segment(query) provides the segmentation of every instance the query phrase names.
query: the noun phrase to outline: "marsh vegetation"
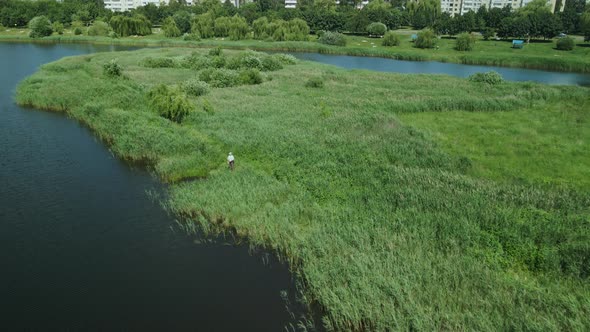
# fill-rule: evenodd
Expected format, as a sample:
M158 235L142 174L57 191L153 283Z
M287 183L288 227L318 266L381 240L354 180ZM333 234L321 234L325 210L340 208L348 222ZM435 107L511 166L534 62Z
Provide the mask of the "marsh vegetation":
M208 232L230 231L249 240L254 245L269 248L288 261L304 288L305 301L322 312L322 326L337 330L586 330L590 325L590 263L590 196L588 176L589 89L580 87L469 80L439 75L406 75L344 70L321 64L297 62L290 57L249 52L190 50L178 48L117 53L121 76L103 75L103 65L112 62L114 54L98 54L67 58L46 65L18 86L17 103L62 112L88 125L120 158L147 161L155 174L170 185L166 207ZM155 110L149 93L163 84L186 98L189 110L180 121L172 121ZM236 154L236 171L228 172L224 160L229 150Z

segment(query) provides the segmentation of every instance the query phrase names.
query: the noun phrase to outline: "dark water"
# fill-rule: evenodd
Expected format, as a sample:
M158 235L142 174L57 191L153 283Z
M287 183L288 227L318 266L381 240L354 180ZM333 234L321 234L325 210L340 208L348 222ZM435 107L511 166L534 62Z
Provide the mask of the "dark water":
M161 190L157 182L141 169L133 169L116 158L85 128L61 114L22 109L14 104L13 97L17 82L34 72L39 65L70 55L113 50L112 46L10 44L0 43L0 327L4 331L25 330L128 330L281 331L290 318L280 294L283 289L294 294L293 283L286 267L271 259L269 265L262 264L260 255L250 256L246 248L219 244L194 244L194 239L179 231L173 231L173 219L147 197L146 190Z
M314 53L290 53L300 59L314 61L334 65L348 69L364 69L384 72L438 74L445 74L464 78L478 72L485 72L494 70L502 75L505 80L514 81L531 81L548 84L571 85L590 86L590 74L585 74L524 69L488 66L467 65L429 61L420 62L414 61L407 61L379 58L351 56L329 55Z

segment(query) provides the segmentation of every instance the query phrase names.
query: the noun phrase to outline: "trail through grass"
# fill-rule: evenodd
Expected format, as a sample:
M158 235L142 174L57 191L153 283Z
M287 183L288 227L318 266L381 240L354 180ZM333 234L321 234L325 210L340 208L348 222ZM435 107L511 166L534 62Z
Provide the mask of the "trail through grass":
M192 51L178 48L101 54L67 58L42 67L40 71L22 82L17 91L17 103L62 111L87 124L122 158L148 161L159 178L172 182L167 203L168 209L191 220L210 232L232 231L256 244L274 250L289 262L304 286L305 301L322 311L324 326L330 330L587 330L590 326L590 194L576 184L584 175L582 167L567 166L570 162L587 163L589 149L579 150L579 157L555 161L562 151L549 142L575 145L575 136L584 139L589 125L584 108L590 97L588 88L509 83L492 86L441 75L406 75L345 70L308 62L286 65L281 70L265 72L263 84L211 89L207 95L190 98L195 110L179 125L151 112L146 93L158 84L176 85L198 77L203 69L175 68L147 68L141 65L146 57L170 57L181 63ZM511 134L517 142L529 134L518 120L541 121L528 127L543 144L532 143L524 148L540 152L534 159L568 170L559 176L527 166L522 173L526 181L515 181L505 167L491 167L493 156L478 156L499 150L501 144L512 150L511 140L478 145L479 131L475 125L493 119L502 130L485 135L498 138ZM545 131L540 130L543 117L553 122L564 99L573 109L564 124ZM105 78L101 66L115 57L123 68L124 78ZM229 173L224 161L228 150L236 155L236 170ZM462 146L443 136L461 130L467 140ZM571 134L560 129L571 126L574 116L584 119ZM322 88L305 86L311 79L324 81ZM224 51L227 63L240 52ZM553 180L539 185L539 175ZM199 180L174 182L197 176ZM496 161L500 165L507 159L500 156ZM529 160L522 154L517 161Z

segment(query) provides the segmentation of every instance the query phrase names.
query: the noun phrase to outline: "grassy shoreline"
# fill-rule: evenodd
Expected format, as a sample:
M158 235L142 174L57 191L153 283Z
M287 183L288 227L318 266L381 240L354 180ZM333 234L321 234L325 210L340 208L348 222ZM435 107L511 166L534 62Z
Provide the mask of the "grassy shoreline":
M210 39L198 41L185 41L179 38L165 38L159 34L143 37L130 37L114 39L106 37L75 36L70 33L63 35L55 35L33 40L27 36L26 30L22 33L14 33L0 32L0 42L68 43L82 43L150 47L183 47L206 48L219 46L230 49L249 49L261 51L308 52L325 54L376 57L413 61L433 61L474 65L481 65L520 68L535 69L564 72L590 73L590 48L580 47L573 53L553 50L549 44L533 43L524 50L513 50L509 48L509 43L502 41L478 41L473 52L460 52L453 50L453 40L439 39L440 49L434 50L424 50L413 48L409 42L404 41L400 47L380 47L380 40L354 36L348 36L349 46L341 47L325 45L314 42L269 42L254 40L235 41L215 39Z
M171 182L167 207L174 213L188 217L207 232L229 230L254 244L277 252L289 262L304 286L306 302L322 310L324 326L330 330L511 330L584 330L590 326L590 288L587 268L590 213L590 191L560 184L563 179L557 177L545 187L534 179L517 184L472 177L470 155L451 154L421 132L402 121L404 115L436 113L442 117L448 112L473 112L490 115L540 109L559 109L564 98L581 108L588 102L588 88L505 82L494 87L442 75L406 75L344 70L306 61L264 74L263 84L211 89L210 94L190 100L195 109L180 126L149 111L147 91L159 83L175 85L199 75L199 71L178 66L171 68L146 68L140 64L146 57L171 58L179 63L194 51L206 58L206 51L175 48L116 53L125 77L112 79L102 75L102 66L116 55L103 53L67 58L43 66L37 73L21 82L17 90L18 104L64 112L89 126L120 158L149 161L159 178ZM229 173L223 161L227 151L233 151L237 159L237 171ZM305 87L305 81L315 78L325 82L321 88ZM590 123L582 109L580 127ZM197 175L201 180L177 182ZM242 53L226 51L228 59Z

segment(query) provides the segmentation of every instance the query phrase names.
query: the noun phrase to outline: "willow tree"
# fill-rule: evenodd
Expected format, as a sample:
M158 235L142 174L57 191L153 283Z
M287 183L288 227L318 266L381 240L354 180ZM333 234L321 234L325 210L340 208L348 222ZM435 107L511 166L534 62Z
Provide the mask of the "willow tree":
M412 25L416 28L432 27L438 17L441 13L441 5L440 0L411 0L407 2L407 8L409 12L412 21Z
M137 14L131 17L119 15L112 17L109 23L111 26L114 32L121 36L139 35L141 36L148 35L152 33L151 28L151 23L144 15Z

